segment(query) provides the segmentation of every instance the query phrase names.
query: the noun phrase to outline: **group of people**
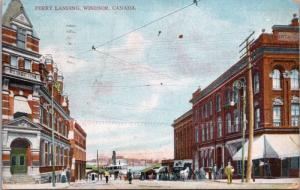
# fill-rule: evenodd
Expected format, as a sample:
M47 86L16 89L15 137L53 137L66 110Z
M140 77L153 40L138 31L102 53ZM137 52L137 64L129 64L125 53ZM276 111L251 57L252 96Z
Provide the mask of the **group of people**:
M223 173L226 175L228 184L229 183L232 183L232 177L234 172L234 168L232 166L230 162L228 162L228 164L225 168L225 170L222 165L219 169L215 163L210 169L209 167L208 173L208 177L206 171L205 172L204 167L201 167L200 170L198 170L196 169L194 173L196 177L197 180L206 179L214 179L212 180L222 179L223 177Z
M129 184L132 184L133 175L130 169L129 169L127 173L127 178L129 182ZM109 181L110 174L108 170L105 170L104 173L105 179L107 184Z
M70 185L71 176L71 172L69 168L65 169L64 168L61 174L61 182L64 183L68 182Z

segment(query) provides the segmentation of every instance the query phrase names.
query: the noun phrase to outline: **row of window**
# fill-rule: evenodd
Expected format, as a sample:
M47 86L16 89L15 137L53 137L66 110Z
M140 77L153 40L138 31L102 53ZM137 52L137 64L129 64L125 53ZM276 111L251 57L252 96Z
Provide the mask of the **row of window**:
M281 88L281 73L278 69L274 69L272 72L272 88L276 90L280 90ZM294 90L298 90L299 88L299 71L296 69L294 69L290 71L289 75L291 83L291 89Z
M280 127L282 124L282 105L273 105L273 126L278 127ZM299 103L292 103L291 106L291 126L295 127L299 126L299 109Z
M10 63L11 67L19 69L18 57L14 55L11 55L10 58ZM29 71L30 73L32 65L31 63L31 60L27 59L25 59L24 62L24 70Z
M53 118L54 124L53 122L54 128L54 130L59 133L66 137L68 136L68 128L64 123L64 121L61 122L56 115L55 113L54 115L54 120ZM45 107L40 107L40 123L45 125L49 127L47 128L52 128L52 126L51 113L44 108Z
M59 146L55 145L55 149L54 147L55 153L54 151L55 158L54 163L55 161L55 165L60 166L64 166L68 165L69 150ZM52 166L52 159L51 155L52 151L52 144L49 142L44 142L42 146L43 146L44 150L44 153L40 155L42 155L42 165L45 166Z
M196 120L200 119L200 117L203 118L207 118L213 114L213 104L211 99L210 101L202 106L201 109L196 109L195 112L195 116ZM225 104L229 106L231 102L237 103L239 100L239 91L237 90L227 89L225 93ZM299 88L299 71L295 69L292 69L289 75L291 82L291 89L294 90L298 90ZM275 69L272 73L272 79L273 89L281 89L281 74L279 70ZM254 83L253 85L254 93L258 93L260 89L259 73L255 73L254 76ZM217 93L215 103L216 101L216 110L217 112L221 111L221 95Z
M242 118L238 111L239 110L234 110L233 119L233 123L232 121L232 117L230 113L226 113L225 123L227 131L226 130L227 134L228 134L241 131L241 127L242 128L240 124L242 124L241 118ZM202 143L203 142L214 139L213 138L214 130L214 125L212 121L210 121L203 124L201 124ZM291 126L295 127L299 126L299 112L300 108L299 103L292 103L291 106ZM273 126L277 127L281 126L282 122L281 105L274 105L273 108ZM218 138L222 137L223 133L223 124L221 116L220 115L217 119L216 125L217 131L217 138ZM255 111L254 125L255 129L259 129L261 120L260 115L260 108L256 108ZM199 132L200 132L198 128L196 128L195 135L195 140L197 144L199 141Z

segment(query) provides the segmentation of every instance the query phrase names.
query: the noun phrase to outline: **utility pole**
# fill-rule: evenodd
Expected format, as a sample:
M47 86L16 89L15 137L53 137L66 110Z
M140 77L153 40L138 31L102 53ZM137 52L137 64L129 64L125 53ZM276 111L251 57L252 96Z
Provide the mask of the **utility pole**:
M0 59L1 66L0 69L0 109L0 140L0 154L1 152L0 161L0 189L2 189L3 185L3 177L2 179L3 174L2 170L3 166L2 157L3 152L2 149L3 144L2 131L2 54L1 52ZM2 52L2 5L3 1L1 0L0 1L0 34L1 38L0 39L0 49Z
M98 152L98 148L97 150L97 169L99 172L99 161Z
M248 85L247 85L248 109L249 118L248 121L248 130L249 134L248 141L248 150L247 165L246 178L246 182L249 183L251 179L252 167L252 149L254 133L254 116L253 97L253 93L252 74L252 69L251 56L250 47L251 43L255 40L251 39L250 41L250 39L254 34L254 30L240 45L241 47L244 43L245 45L245 46L240 52L245 49L246 49L246 53L243 55L246 55L247 59L247 77Z

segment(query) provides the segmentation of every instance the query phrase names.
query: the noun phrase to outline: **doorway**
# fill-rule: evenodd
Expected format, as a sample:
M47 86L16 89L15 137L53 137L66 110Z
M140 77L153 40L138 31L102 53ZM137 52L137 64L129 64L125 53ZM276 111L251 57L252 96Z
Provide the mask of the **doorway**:
M28 159L28 148L30 151L30 145L27 140L18 138L20 139L18 139L14 140L11 144L11 157L10 161L11 171L12 174L22 174L27 173Z

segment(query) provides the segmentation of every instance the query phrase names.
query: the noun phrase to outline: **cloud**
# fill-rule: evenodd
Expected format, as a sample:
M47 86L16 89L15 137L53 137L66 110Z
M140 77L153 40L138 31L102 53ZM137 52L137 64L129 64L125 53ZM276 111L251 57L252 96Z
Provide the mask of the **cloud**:
M159 104L159 100L160 98L158 94L152 94L148 99L141 101L141 102L137 107L137 109L139 112L152 111L150 110L156 108Z
M87 66L88 64L85 60L76 58L75 56L70 56L73 55L69 53L59 48L59 47L48 46L44 48L43 48L40 53L43 55L47 54L51 54L55 63L56 63L59 70L60 71L64 74L65 73L67 74L72 73L81 69L82 68Z

